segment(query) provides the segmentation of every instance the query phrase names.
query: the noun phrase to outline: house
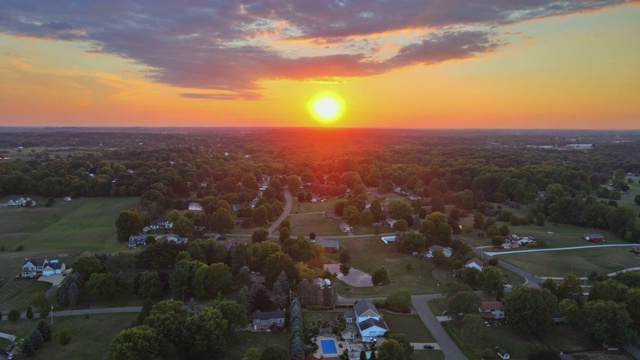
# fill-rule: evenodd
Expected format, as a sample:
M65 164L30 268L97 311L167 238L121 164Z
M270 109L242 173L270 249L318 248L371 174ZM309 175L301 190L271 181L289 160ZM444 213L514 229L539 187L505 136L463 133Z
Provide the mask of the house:
M166 219L162 219L151 223L150 228L155 229L171 229L173 226L172 222Z
M376 340L376 337L383 336L388 330L387 326L382 322L382 318L373 303L366 299L362 299L355 302L353 309L357 325L363 342L371 342Z
M498 346L496 346L496 349L500 358L504 360L510 360L510 356L505 350Z
M346 322L347 323L352 324L350 323L355 323L357 319L355 315L355 313L353 309L348 309L350 310L345 311L344 315Z
M44 276L58 275L63 273L66 269L66 264L57 260L51 260L43 267L42 274Z
M505 307L503 303L495 301L493 302L482 302L480 305L479 310L482 316L485 320L489 320L504 319L505 317Z
M252 328L254 331L263 330L268 330L274 327L279 328L284 328L285 324L285 315L284 311L280 309L272 312L263 312L257 309L252 315Z
M325 251L333 252L337 252L339 250L340 246L340 242L336 240L332 240L320 238L315 239L310 242L313 243L318 244L324 247Z
M397 220L394 219L390 217L388 217L384 220L389 227L393 227L395 223Z
M146 235L133 235L129 237L128 246L130 248L135 248L138 246L142 246L146 245L146 240L148 236Z
M21 277L26 278L34 278L41 275L44 268L48 262L48 260L43 258L35 259L30 259L26 258L23 264L22 268Z
M474 257L475 258L470 259L464 266L466 268L474 268L478 270L478 271L482 271L483 266L483 262L479 259Z
M337 217L337 214L335 212L331 211L326 211L324 214L324 218L329 218L333 219Z
M69 196L65 196L63 199L64 201L68 201L67 202L72 200L73 199Z
M600 234L584 234L584 239L591 242L604 242L605 240L604 236Z
M448 247L443 247L439 245L432 245L429 249L428 253L424 257L431 258L432 258L435 251L440 251L442 252L444 256L448 258L452 256L452 252L453 252L452 248Z

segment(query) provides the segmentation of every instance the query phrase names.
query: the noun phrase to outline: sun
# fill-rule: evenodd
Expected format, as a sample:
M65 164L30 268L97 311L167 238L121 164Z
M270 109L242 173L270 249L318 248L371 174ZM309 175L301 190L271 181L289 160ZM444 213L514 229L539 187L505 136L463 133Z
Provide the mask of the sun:
M336 121L343 115L345 106L344 105L344 101L338 96L332 93L320 93L316 95L309 101L308 106L310 112L315 119L321 122L328 123Z

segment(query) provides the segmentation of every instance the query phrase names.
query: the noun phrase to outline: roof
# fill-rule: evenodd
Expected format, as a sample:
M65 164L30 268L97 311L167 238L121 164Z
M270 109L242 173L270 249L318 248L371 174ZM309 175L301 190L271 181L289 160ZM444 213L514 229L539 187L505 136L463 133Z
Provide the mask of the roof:
M387 330L387 328L385 324L379 320L377 320L373 318L370 318L366 320L359 323L358 325L362 331L370 328L374 326L378 326L380 328Z
M64 264L65 263L57 262L53 262L48 264L52 269L62 269L62 267Z
M483 262L477 258L473 257L475 258L470 259L465 265L465 267L467 267L471 265L471 264L475 264L481 268L484 266Z
M352 319L356 317L355 314L354 310L350 309L346 311L345 311L344 315L346 319L347 318Z
M494 302L482 302L480 305L480 309L483 311L500 310L504 310L505 308L504 304L501 302L496 302L498 301Z
M377 309L373 303L366 299L360 299L355 303L353 308L355 313L358 317L364 313L369 310L373 311L375 314L379 315Z
M31 259L26 258L23 264L24 265L25 265L30 262L31 263L37 267L39 267L44 266L44 265L47 261L47 260L43 258Z
M444 249L445 248L439 245L431 245L433 246L429 247L429 250L433 251L437 251L438 250L443 251Z
M285 318L285 314L283 310L278 309L278 310L271 312L263 312L259 310L256 310L252 315L252 319L257 320L265 320Z
M340 242L336 240L332 240L321 238L317 238L315 239L310 242L315 243L321 245L326 248L339 248L340 246Z

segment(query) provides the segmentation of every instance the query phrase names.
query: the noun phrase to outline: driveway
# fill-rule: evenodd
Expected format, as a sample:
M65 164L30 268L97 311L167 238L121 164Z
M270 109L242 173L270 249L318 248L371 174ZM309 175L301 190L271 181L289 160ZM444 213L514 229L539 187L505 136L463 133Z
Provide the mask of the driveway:
M431 311L427 305L427 301L442 297L440 294L434 294L430 295L418 295L412 296L412 303L415 310L423 322L435 338L440 348L443 352L446 360L465 360L467 359L450 337L448 335L438 320Z
M281 222L283 222L289 215L291 211L293 203L293 199L292 196L288 190L284 190L285 202L285 206L282 213L277 220L272 223L272 225L268 228L269 234L274 234L275 232L278 228Z

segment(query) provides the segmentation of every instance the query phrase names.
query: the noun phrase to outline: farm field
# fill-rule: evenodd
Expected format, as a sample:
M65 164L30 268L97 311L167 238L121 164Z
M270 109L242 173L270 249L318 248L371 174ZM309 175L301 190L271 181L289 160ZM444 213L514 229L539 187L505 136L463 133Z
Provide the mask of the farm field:
M108 351L112 338L125 328L138 316L134 313L126 314L93 315L89 317L81 316L74 316L54 318L53 333L53 339L36 352L32 358L36 360L41 359L53 360L60 359L70 360L77 359L109 359ZM0 331L23 337L28 335L39 320L20 320L14 323L7 321L0 322ZM63 329L71 333L71 343L65 349L55 341Z
M633 267L640 267L640 255L631 252L629 247L613 247L611 248L587 249L581 249L562 251L538 252L522 254L498 255L499 259L510 263L536 275L562 277L568 274L573 273L579 276L595 271L599 274L606 274Z
M434 268L432 263L426 260L391 251L388 246L381 241L379 237L340 239L341 249L347 249L351 255L352 260L349 266L371 274L382 266L386 267L391 284L368 287L351 287L336 279L336 287L339 294L346 297L384 297L397 290L404 288L408 290L413 294L423 294L437 292L437 283L430 273ZM329 255L333 261L338 262L338 255Z

